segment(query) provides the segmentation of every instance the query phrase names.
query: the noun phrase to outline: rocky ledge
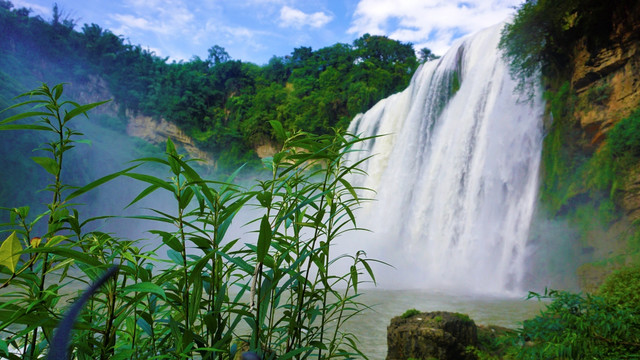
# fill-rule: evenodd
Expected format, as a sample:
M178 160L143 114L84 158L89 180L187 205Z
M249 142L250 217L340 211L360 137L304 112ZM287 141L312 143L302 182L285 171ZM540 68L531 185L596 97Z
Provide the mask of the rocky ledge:
M476 346L478 341L477 328L476 323L466 315L457 313L439 311L435 312L415 312L406 312L403 316L394 317L387 329L387 343L388 347L387 360L406 360L410 358L421 360L433 359L444 360L474 360L478 358L472 353L467 351L468 346Z

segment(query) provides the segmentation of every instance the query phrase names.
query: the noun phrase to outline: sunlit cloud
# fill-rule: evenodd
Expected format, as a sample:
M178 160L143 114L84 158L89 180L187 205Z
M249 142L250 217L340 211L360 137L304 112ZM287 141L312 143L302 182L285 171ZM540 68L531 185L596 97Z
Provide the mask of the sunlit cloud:
M462 1L440 0L360 0L355 11L348 33L359 35L366 33L378 35L385 35L400 41L413 43L417 49L424 47L428 47L436 53L441 54L450 46L453 41L461 36L472 33L505 20L513 12L513 8L523 0L470 0Z
M171 35L176 36L193 31L193 26L194 15L188 8L186 3L182 1L158 0L128 0L124 3L130 12L126 14L117 13L110 16L119 26L113 31L125 33L133 29L148 31L166 36Z
M322 12L317 12L310 14L305 13L297 9L287 6L283 6L280 11L280 27L286 27L301 28L305 26L309 26L314 28L318 28L322 27L328 23L333 19L332 15Z
M37 14L48 17L52 15L52 6L48 7L36 4L28 1L18 0L11 0L12 4L13 4L15 9L22 8L26 8L31 9Z

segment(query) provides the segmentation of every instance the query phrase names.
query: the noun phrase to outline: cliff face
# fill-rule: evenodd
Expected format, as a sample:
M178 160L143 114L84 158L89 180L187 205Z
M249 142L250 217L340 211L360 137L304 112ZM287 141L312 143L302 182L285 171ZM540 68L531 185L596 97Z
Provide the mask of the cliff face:
M575 46L574 53L573 74L570 82L578 97L578 106L574 115L584 132L588 145L598 145L604 138L604 133L619 120L629 115L640 103L640 14L636 12L627 19L618 23L610 38L608 46L594 53L587 51L586 38L581 39Z
M215 162L211 154L200 149L196 146L194 140L190 137L176 125L164 119L155 119L149 116L134 113L131 111L125 111L127 124L126 131L129 136L133 136L141 138L151 143L156 144L164 143L169 138L188 153L191 158L197 158L203 160L208 166L215 166ZM80 84L71 84L69 89L71 97L80 103L87 103L100 101L113 98L105 81L101 78L97 76L91 76L86 83ZM93 110L97 113L103 113L117 116L119 112L119 106L116 102L112 101Z
M203 160L209 165L214 165L213 157L208 153L199 149L188 135L174 124L164 119L156 120L149 116L139 115L134 115L128 112L127 117L128 121L127 128L127 134L133 136L141 138L149 142L156 144L165 142L169 138L177 144L183 147L192 158L197 158Z
M573 60L570 81L575 96L574 103L573 121L578 132L577 145L583 151L577 156L590 156L602 149L602 145L606 142L606 134L616 123L628 116L640 106L640 4L631 13L625 13L624 18L614 19L614 28L605 47L589 51L586 37L579 40L573 48ZM581 240L582 251L589 254L584 257L587 262L577 270L578 282L584 291L595 291L609 272L620 266L635 261L630 242L636 229L633 223L640 218L640 161L624 170L622 177L615 180L614 201L623 214L602 227L592 231Z

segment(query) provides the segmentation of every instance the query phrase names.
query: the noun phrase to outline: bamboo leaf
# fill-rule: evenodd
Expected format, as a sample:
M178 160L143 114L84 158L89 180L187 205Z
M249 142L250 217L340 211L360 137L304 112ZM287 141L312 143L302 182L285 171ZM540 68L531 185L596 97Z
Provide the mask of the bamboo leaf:
M26 249L21 252L24 253L51 253L65 257L72 258L83 263L94 266L102 266L103 264L95 258L87 255L81 252L66 248L60 247L47 247L51 244L46 244L48 245L43 247L39 247L36 249Z
M272 231L269 222L268 218L265 214L261 221L257 246L257 261L261 263L263 262L266 255L271 244Z
M139 166L140 165L135 165L124 170L105 176L90 183L78 189L72 193L67 197L67 200L70 200L87 192L95 188L96 187L116 178L122 175L129 175L128 172Z
M179 175L180 173L180 165L178 161L175 159L179 158L175 146L169 137L168 139L167 137L166 146L166 153L168 154L167 159L171 169L174 175Z
M48 172L53 175L56 176L58 172L59 166L58 168L58 164L54 159L47 157L31 157L32 160L38 164Z
M358 273L355 265L352 265L350 269L351 279L352 284L355 292L357 293L358 279Z
M14 273L22 250L22 246L17 236L15 231L6 238L0 247L0 265L3 265L10 269L12 273Z
M29 130L48 131L52 131L52 129L46 126L41 125L23 124L11 124L7 125L0 125L0 130Z
M277 358L280 360L285 360L293 357L297 355L306 351L313 351L313 348L311 347L302 347L289 352Z
M367 261L363 259L360 260L360 261L363 265L370 276L375 285L378 285L376 284L376 280L374 274L374 273L371 268Z
M128 204L125 208L126 209L155 191L155 190L159 188L159 186L155 185L151 185L137 195L135 199Z
M155 185L165 189L173 193L175 191L174 190L170 183L156 177L148 175L135 173L125 173L127 174L122 174L124 175L135 179L141 181L149 183L153 185Z
M287 138L286 134L282 125L279 121L275 120L268 121L271 125L277 138L278 139L276 140L283 141Z
M26 112L18 114L15 115L7 118L1 121L0 120L0 124L5 124L19 120L26 118L38 116L51 116L51 114L46 112L32 111L30 112Z
M65 114L63 121L65 123L74 117L80 114L85 113L89 110L90 110L98 106L106 103L112 101L110 100L104 100L106 101L97 102L89 104L79 106L70 111Z
M153 331L151 326L150 325L144 318L140 317L139 317L136 322L137 324L148 336L152 336L153 335Z
M178 265L183 265L183 259L181 253L178 252L174 250L170 249L171 250L167 250L167 255L172 261Z
M131 292L137 292L148 293L157 295L166 301L166 295L163 289L159 286L153 283L149 282L141 282L139 283L133 284L125 287L121 290L124 295Z

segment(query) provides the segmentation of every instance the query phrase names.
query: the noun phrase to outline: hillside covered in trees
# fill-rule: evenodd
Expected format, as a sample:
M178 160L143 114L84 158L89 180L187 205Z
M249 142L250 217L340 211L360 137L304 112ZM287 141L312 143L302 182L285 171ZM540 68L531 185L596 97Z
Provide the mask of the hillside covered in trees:
M331 127L346 127L355 114L365 111L378 101L406 87L420 62L412 46L381 36L364 35L350 44L340 43L317 50L306 47L295 48L290 55L275 56L264 66L232 59L222 47L212 45L205 60L195 56L187 62L170 62L96 24L81 25L54 6L52 19L43 19L25 8L15 8L10 1L0 0L0 45L4 50L0 55L0 106L6 107L12 97L42 82L57 83L90 84L93 77L104 79L123 117L125 112L163 118L175 123L195 139L203 150L214 152L223 160L218 164L231 168L243 162L258 161L253 149L260 144L276 141L269 125L269 120L279 120L286 129L308 131L320 134L327 133ZM422 61L435 58L428 49L422 49Z

